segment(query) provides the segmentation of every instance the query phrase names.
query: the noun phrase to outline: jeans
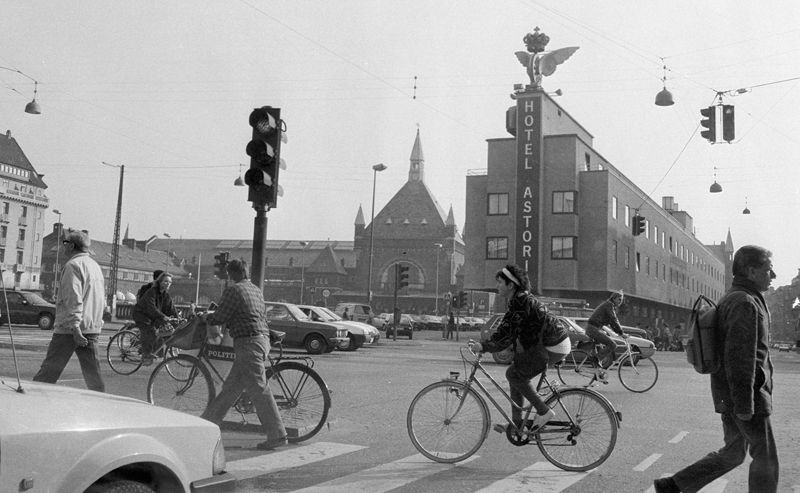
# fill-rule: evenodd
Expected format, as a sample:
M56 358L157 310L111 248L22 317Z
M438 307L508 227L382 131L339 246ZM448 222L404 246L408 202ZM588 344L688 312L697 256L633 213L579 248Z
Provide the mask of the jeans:
M240 396L243 390L246 390L253 403L262 426L263 431L269 440L275 440L286 437L286 432L279 413L278 408L267 381L265 371L265 365L269 364L267 358L270 348L268 339L264 336L249 336L234 339L235 360L228 376L224 381L222 389L203 413L202 417L220 426L228 411Z
M522 407L524 403L523 398L532 404L538 414L544 414L550 409L542 400L532 382L533 378L545 370L548 364L554 364L563 359L565 355L557 355L548 351L541 346L538 345L523 352L519 352L515 354L514 360L505 373L510 386L509 396L516 406L512 406L511 413L512 420L518 427L521 423Z
M603 344L603 349L597 353L598 360L604 368L609 367L614 358L613 355L616 345L612 338L606 334L603 330L589 324L586 330L586 335L593 339L597 343Z
M87 346L80 347L75 344L72 334L63 334L55 333L52 337L45 357L38 372L34 377L32 381L50 383L56 383L73 353L77 355L86 385L88 389L100 392L105 392L105 386L100 373L100 368L97 353L98 334L84 334L88 342Z
M749 492L772 493L777 491L779 475L779 462L770 417L763 415L755 415L748 421L739 420L733 414L721 414L724 439L724 446L716 452L712 452L693 464L674 474L672 478L683 492L694 492L740 465L745 459L748 449L752 459L749 470Z

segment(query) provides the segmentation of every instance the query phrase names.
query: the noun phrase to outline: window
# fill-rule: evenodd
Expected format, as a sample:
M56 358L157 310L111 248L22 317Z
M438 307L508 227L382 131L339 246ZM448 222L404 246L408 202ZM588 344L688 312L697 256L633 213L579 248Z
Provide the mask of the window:
M557 191L553 193L553 201L552 206L554 214L561 214L574 213L575 197L575 191Z
M5 262L5 248L0 248L0 262Z
M636 252L635 261L635 268L636 272L640 272L641 262L641 256L640 252Z
M612 196L612 204L611 208L612 218L615 220L619 219L618 218L618 201L616 196Z
M614 264L618 264L618 243L616 240L612 241L612 256Z
M624 209L624 225L626 226L630 226L630 208L627 204Z
M650 237L650 225L649 220L646 219L644 220L645 224L645 236L648 240Z
M487 253L486 255L487 259L508 259L508 237L489 237L487 240Z
M19 241L21 242L25 241L26 235L26 230L22 229L20 229L19 232Z
M9 214L10 210L10 203L8 202L3 202L3 214Z
M575 259L575 252L574 247L575 237L566 236L564 237L552 237L551 244L551 258L556 259Z
M0 238L5 239L7 238L7 226L0 226Z
M653 234L654 242L657 246L658 242L658 226L654 226L653 229Z
M28 206L22 206L21 211L21 217L27 217Z
M508 215L508 193L498 193L496 194L488 194L488 215Z
M22 264L23 262L23 258L24 252L22 251L17 251L16 263L18 264Z
M630 247L626 247L624 262L624 265L626 269L629 269L630 267Z

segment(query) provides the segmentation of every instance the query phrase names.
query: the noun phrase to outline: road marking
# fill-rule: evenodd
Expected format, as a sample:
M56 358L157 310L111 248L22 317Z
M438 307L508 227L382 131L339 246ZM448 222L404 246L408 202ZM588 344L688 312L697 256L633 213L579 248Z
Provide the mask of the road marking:
M381 493L389 491L434 474L454 468L478 458L480 456L473 456L456 464L444 464L431 461L420 454L416 454L396 461L384 464L323 483L296 491L292 493L351 493L355 492L374 493Z
M652 454L633 468L633 471L641 472L646 470L662 456L662 454Z
M538 462L520 471L515 473L480 490L475 493L508 493L536 491L538 493L558 493L575 483L583 479L590 472L571 472L562 470L547 462Z
M280 451L239 460L227 462L226 470L234 474L238 480L243 480L256 477L276 471L300 466L332 458L341 455L367 448L363 446L325 442L317 442L308 445L290 448Z
M679 433L668 442L669 443L673 444L678 443L689 434L685 431L682 431Z

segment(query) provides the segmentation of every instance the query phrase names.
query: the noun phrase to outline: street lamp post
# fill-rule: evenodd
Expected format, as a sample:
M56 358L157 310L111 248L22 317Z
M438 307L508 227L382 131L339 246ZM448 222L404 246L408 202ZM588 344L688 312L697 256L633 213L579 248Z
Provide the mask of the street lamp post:
M303 304L304 288L304 264L305 248L309 243L305 241L301 241L298 243L302 246L301 255L301 275L300 298L300 304Z
M373 264L373 254L374 232L375 227L374 222L375 197L376 187L376 180L377 172L383 171L388 168L385 164L380 163L372 166L373 172L373 183L372 204L371 213L370 232L369 255L367 283L367 304L371 304L372 300L371 283Z
M436 264L436 269L435 292L435 313L438 317L439 312L438 311L439 282L439 255L440 251L443 246L441 243L436 243L433 245L437 247Z
M56 249L55 270L54 275L53 296L55 300L57 297L59 285L59 254L61 247L62 228L63 228L61 217L62 213L58 210L54 209L53 212L58 215L58 225L56 241Z
M163 234L168 240L168 245L166 253L165 262L165 270L169 271L168 267L170 255L171 241L171 235L167 233L163 233Z

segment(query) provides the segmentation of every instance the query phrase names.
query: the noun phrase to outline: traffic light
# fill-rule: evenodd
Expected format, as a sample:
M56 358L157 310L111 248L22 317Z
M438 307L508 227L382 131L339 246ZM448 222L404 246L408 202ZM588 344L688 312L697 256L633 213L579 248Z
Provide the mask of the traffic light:
M705 117L700 123L702 127L706 128L706 130L701 131L700 135L713 144L716 142L716 106L710 106L700 110L701 115Z
M246 152L251 159L250 168L244 175L245 182L249 187L248 200L255 204L264 205L275 209L278 196L283 194L278 181L280 168L286 168L280 157L281 143L285 138L283 133L285 125L280 116L280 109L266 106L254 109L250 115L249 122L253 129L252 138L246 148Z
M398 285L400 289L408 287L409 283L409 268L407 265L399 264L398 269Z
M645 217L637 214L633 216L632 228L632 232L633 236L637 236L645 233L647 225Z
M214 266L215 270L215 275L218 279L225 280L228 278L226 267L228 262L229 252L221 252L215 256L215 262Z
M734 140L735 136L734 111L734 105L723 105L722 110L722 114L723 140L729 143Z
M467 292L465 291L461 291L458 295L458 306L461 308L465 308L468 306L467 303Z

